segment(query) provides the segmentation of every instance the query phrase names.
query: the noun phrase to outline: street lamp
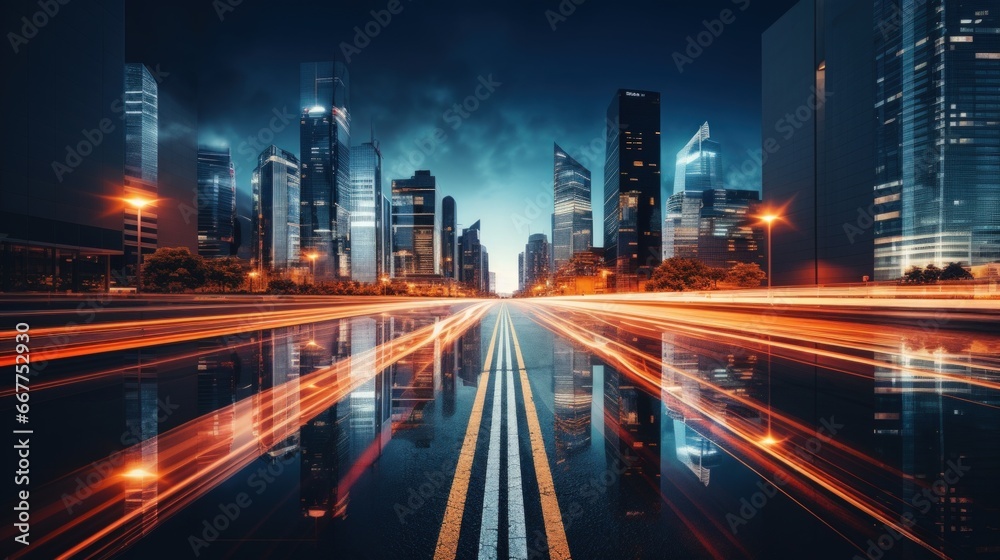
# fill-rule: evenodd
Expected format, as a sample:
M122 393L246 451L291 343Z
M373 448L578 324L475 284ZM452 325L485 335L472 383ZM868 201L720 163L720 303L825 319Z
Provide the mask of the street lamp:
M771 299L772 277L772 251L771 247L772 243L772 225L774 221L782 219L777 214L767 214L760 216L760 219L767 224L767 276L768 298Z
M140 294L142 287L142 249L141 226L142 209L146 206L152 204L156 201L139 197L132 197L124 201L137 210L137 267L136 294Z
M257 271L251 271L250 273L249 271L250 285L250 290L252 294L255 290L255 281L259 274Z
M390 282L390 279L388 275L384 275L381 279L382 285L382 295L385 296L387 291L388 286Z
M319 256L319 254L315 252L311 252L304 255L310 260L310 283L315 283L315 264L316 260Z

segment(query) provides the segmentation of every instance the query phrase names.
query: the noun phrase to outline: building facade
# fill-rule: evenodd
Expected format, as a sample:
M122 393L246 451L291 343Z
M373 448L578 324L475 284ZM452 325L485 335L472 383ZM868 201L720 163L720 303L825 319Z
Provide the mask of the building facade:
M235 255L236 207L236 189L235 172L229 148L214 148L202 146L198 152L198 237L199 255L208 258L225 257Z
M382 155L377 141L373 137L372 141L352 147L350 173L352 188L350 218L351 279L359 282L372 283L378 281L380 269L379 241L381 216L382 180Z
M874 223L875 279L888 280L901 277L908 267L934 264L942 268L952 261L974 266L1000 260L1000 62L1000 8L990 0L969 1L935 0L917 3L910 9L899 10L898 2L876 0L875 20L893 22L874 28L875 53L876 172L872 219Z
M300 259L300 172L298 159L290 152L271 145L260 154L251 179L253 204L254 258L255 266L270 271L281 271L298 266Z
M549 255L550 247L546 234L531 234L525 248L523 263L523 289L530 290L541 284L545 284L549 276Z
M766 230L759 218L761 202L757 190L715 189L700 191L688 191L672 195L667 201L667 218L664 231L664 258L676 257L697 259L711 267L727 269L738 263L754 263L766 268Z
M722 170L721 147L718 143L710 139L710 130L709 123L705 122L694 136L676 156L676 163L673 194L689 191L700 191L723 188L724 184Z
M436 179L428 170L418 170L411 178L392 180L392 213L393 277L400 278L433 276L439 274L440 253L440 237L436 211Z
M441 273L444 278L451 279L457 279L458 248L457 241L458 234L457 227L457 207L455 199L449 195L442 199L441 225Z
M303 251L316 255L314 276L319 280L350 279L350 206L351 202L349 73L345 65L338 62L310 62L300 64L300 96L301 116L300 121L301 225Z
M772 259L775 285L802 285L859 282L874 272L873 188L875 184L875 59L872 40L844 40L848 37L870 37L874 23L872 2L865 0L848 0L841 2L801 1L784 14L762 37L763 74L762 79L762 153L755 154L750 163L761 162L763 198L782 218L773 224Z
M617 91L607 111L607 122L616 124L607 130L604 184L604 232L605 256L608 267L613 269L620 287L633 286L635 276L648 275L662 260L662 231L660 145L660 93L625 89Z
M155 201L158 197L158 146L159 142L158 113L158 85L147 65L139 63L126 63L124 67L125 81L123 93L125 141L124 194L126 200L138 200ZM125 204L123 233L125 256L124 262L127 267L136 261L137 248L141 246L141 253L145 256L156 251L158 244L158 220L156 204L145 206L141 213L141 241L137 239L139 210L130 204Z
M571 157L558 144L554 144L554 209L552 229L552 264L557 269L567 263L576 253L590 249L593 245L593 217L591 199L591 172Z
M460 252L460 281L472 290L485 293L489 291L489 274L488 253L481 241L481 224L478 220L471 226L463 230L459 240Z

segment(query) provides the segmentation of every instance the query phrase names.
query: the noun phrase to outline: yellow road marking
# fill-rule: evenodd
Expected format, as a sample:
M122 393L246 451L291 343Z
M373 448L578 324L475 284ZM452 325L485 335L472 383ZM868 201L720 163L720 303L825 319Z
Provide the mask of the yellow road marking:
M539 421L533 399L521 350L512 319L508 313L507 318L518 364L534 465L538 483L549 555L552 560L567 560L571 559L568 543L556 494L553 479L546 454Z
M486 395L486 389L489 383L494 349L503 313L501 308L492 335L473 405L470 420L457 464L434 556L435 560L450 560L456 558L463 515L471 478L473 461L476 450Z

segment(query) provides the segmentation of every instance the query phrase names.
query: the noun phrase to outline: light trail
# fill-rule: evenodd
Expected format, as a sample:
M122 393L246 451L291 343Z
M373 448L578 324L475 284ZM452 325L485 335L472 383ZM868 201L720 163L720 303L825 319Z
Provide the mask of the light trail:
M659 355L648 355L635 344L619 342L585 326L594 322L618 329L619 335L629 332L658 343L658 333L667 332L694 339L733 345L782 358L799 355L813 357L812 365L826 368L832 362L858 366L858 372L870 367L909 377L981 387L998 391L996 358L982 352L982 348L998 348L996 336L982 335L976 351L960 358L942 352L906 354L899 348L904 329L777 316L759 323L744 313L644 304L636 297L610 303L596 298L531 300L516 303L545 327L600 356L647 392L666 399L668 408L682 412L687 422L702 425L701 431L759 474L779 469L796 475L782 491L799 503L803 502L794 495L809 495L816 509L804 508L843 537L844 533L828 523L830 513L858 534L873 534L870 518L895 531L939 557L948 557L933 542L937 539L903 523L900 513L876 498L881 495L902 506L902 498L888 493L878 481L910 477L837 440L823 439L823 456L808 455L792 441L817 437L815 429L768 407L759 401L718 386L700 376L665 363ZM720 408L724 402L740 403L772 422L778 441L769 444L757 420L730 415ZM911 363L932 359L937 367L968 368L977 372L967 376L915 366ZM694 394L682 387L662 388L662 375L669 372L700 390ZM869 352L882 359L861 356Z
M128 547L159 523L187 507L217 485L238 473L263 453L261 443L279 441L283 435L302 426L367 382L369 377L351 376L351 358L299 377L299 397L292 403L281 385L235 403L233 407L233 433L231 438L214 438L206 444L201 434L213 433L217 411L202 416L155 437L158 447L155 502L122 514L122 509L128 490L128 478L121 475L135 468L129 465L100 480L90 488L92 495L78 505L73 515L66 513L64 498L76 491L74 484L81 475L85 479L91 468L83 467L39 489L34 501L41 505L32 513L33 528L42 536L34 541L30 549L17 552L12 558L42 552L49 557L70 558L75 556L108 557ZM480 322L493 306L491 301L471 305L457 314L377 346L372 375L409 356L422 347L436 342L452 343L468 329ZM150 521L143 516L155 510L155 519Z

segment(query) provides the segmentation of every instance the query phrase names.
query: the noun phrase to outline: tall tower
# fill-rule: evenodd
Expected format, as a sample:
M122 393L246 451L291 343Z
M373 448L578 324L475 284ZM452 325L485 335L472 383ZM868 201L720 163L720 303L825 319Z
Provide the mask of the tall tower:
M605 220L604 231L606 264L615 271L620 287L628 289L636 276L647 275L661 262L662 255L661 236L662 232L660 143L660 93L654 92L622 89L617 91L607 111L607 122L617 124L607 130L604 187Z
M158 85L149 69L142 63L126 63L124 67L124 106L125 150L124 195L126 199L137 198L156 200L158 192ZM156 207L151 205L143 209L141 229L142 235L141 245L143 256L155 252L158 244L158 233ZM124 237L125 263L134 263L138 245L137 236L137 210L126 204L124 219Z
M299 163L294 154L273 145L265 149L258 157L258 164L252 174L253 229L256 234L253 240L254 258L257 265L268 270L278 271L296 266L300 259L300 176Z
M448 196L442 200L441 256L441 273L445 278L456 279L458 257L457 236L457 210L455 198Z
M683 149L677 153L673 194L689 191L700 191L724 188L722 173L721 156L721 146L716 142L710 139L710 130L709 123L705 122Z
M439 227L436 216L436 179L428 170L417 170L412 178L392 180L392 225L393 233L394 277L431 276L439 274L440 242Z
M892 22L875 28L876 172L874 210L875 278L882 281L899 278L908 267L932 264L942 267L953 261L973 266L1000 260L1000 109L996 76L1000 70L1000 7L992 0L965 1L939 0L913 3L912 9L898 7L898 2L875 1L875 21Z
M219 149L199 146L198 157L198 232L199 254L207 258L226 257L234 254L236 219L236 195L235 172L229 148Z
M593 218L591 200L591 172L571 157L558 144L554 144L554 207L551 255L552 264L556 270L568 262L574 254L590 249L593 245Z
M316 254L315 275L317 279L350 279L350 206L351 202L349 73L346 66L339 62L311 62L300 64L300 94L301 116L300 120L301 230L303 251Z
M373 137L370 142L352 147L350 176L352 185L351 214L350 219L351 279L360 282L373 283L379 278L379 242L381 215L382 179L381 175L382 157L378 143Z

